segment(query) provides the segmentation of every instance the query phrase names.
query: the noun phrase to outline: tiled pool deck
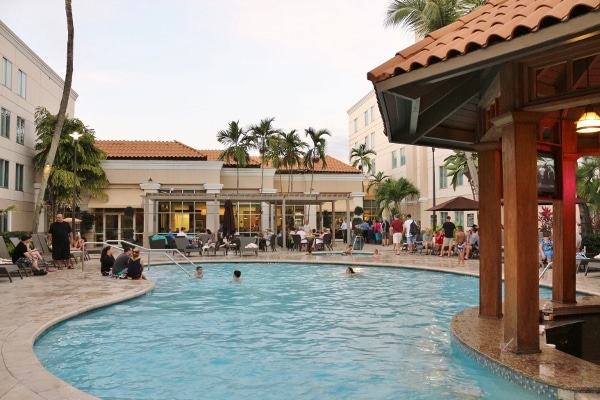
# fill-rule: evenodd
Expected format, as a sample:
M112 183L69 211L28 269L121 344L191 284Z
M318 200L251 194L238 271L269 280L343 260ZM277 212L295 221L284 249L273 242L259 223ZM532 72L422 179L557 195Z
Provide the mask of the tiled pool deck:
M43 277L13 278L14 283L10 284L8 278L0 278L0 400L47 399L92 399L96 398L70 386L44 369L33 352L33 345L37 337L54 324L73 316L103 306L138 296L153 290L153 282L147 281L113 280L100 276L97 256L86 263L84 269L54 271ZM589 363L543 345L541 353L520 356L500 351L503 321L478 318L476 308L459 313L453 320L454 343L474 358L508 379L519 382L549 396L567 399L600 399L600 365ZM382 254L378 256L327 257L287 251L261 253L257 256L191 257L196 264L219 261L237 262L270 261L306 261L328 263L375 265L395 267L400 266L473 275L478 275L479 265L478 260L468 260L465 267L458 267L456 257L452 258L403 253L397 257L390 247L366 245L363 251L371 254L376 247ZM577 277L577 289L600 296L600 273L592 273L585 277L581 272ZM168 262L166 258L153 255L152 264ZM550 283L552 274L550 270L541 282ZM336 250L341 252L342 244L336 243Z

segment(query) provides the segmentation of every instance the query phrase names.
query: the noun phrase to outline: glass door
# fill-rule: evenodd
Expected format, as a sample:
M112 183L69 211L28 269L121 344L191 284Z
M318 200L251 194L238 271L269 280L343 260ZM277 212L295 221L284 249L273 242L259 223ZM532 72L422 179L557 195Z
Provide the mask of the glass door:
M105 240L121 240L121 214L105 214L104 223L104 236Z

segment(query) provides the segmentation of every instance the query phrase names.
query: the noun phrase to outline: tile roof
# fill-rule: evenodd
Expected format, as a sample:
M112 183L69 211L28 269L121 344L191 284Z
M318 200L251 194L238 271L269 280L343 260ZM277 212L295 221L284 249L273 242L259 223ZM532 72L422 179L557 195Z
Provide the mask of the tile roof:
M95 145L106 153L108 159L186 159L207 160L207 155L203 152L195 149L177 141L140 141L118 140L96 140Z
M600 0L490 0L483 6L453 23L429 34L422 40L397 53L394 57L368 73L366 77L374 83L380 82L394 76L418 69L483 48L499 43L509 41L517 37L530 33L535 32L586 13L593 12L600 14Z
M162 160L167 159L186 160L217 161L222 150L198 150L177 141L139 141L117 140L96 140L95 143L98 148L106 153L108 159L143 159ZM351 166L331 156L326 156L327 168L321 171L321 162L317 163L314 173L361 173L358 169ZM260 156L250 156L249 167L253 168L260 167L261 163ZM304 167L297 167L293 171L305 171ZM231 167L236 163L224 164Z

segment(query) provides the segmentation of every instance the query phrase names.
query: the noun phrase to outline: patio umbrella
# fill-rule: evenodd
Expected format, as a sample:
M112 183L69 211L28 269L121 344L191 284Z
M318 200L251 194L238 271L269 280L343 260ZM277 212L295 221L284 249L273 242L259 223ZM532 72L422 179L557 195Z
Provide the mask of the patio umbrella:
M479 206L479 202L460 196L453 199L430 208L425 211L461 211L478 210Z
M235 219L232 200L225 200L224 208L223 232L224 236L228 236L232 234L235 229Z
M71 217L66 217L68 218L63 218L63 221L69 223L73 222ZM76 218L75 221L77 223L81 223L82 221L80 219Z

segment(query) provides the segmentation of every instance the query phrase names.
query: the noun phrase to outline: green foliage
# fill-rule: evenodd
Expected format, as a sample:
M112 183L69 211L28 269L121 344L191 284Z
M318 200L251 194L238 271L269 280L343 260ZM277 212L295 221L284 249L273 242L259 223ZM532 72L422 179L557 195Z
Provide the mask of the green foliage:
M368 149L364 143L357 147L352 149L350 155L350 159L352 162L352 166L359 169L362 173L367 174L372 173L372 162L370 156L374 156L378 154L372 149Z
M86 211L82 211L80 217L81 215L81 228L82 232L86 232L90 231L93 227L95 223L96 219L96 215L88 212Z
M592 234L590 235L586 235L582 237L582 239L581 246L586 248L586 253L600 254L600 234Z
M0 240L4 240L5 243L7 247L7 250L11 256L14 250L14 246L10 240L10 237L16 237L20 239L22 235L27 234L31 234L31 232L29 231L11 231L9 232L0 232L0 236L1 238Z
M219 154L218 159L226 162L230 164L233 160L235 162L237 179L236 184L236 192L239 192L239 167L246 167L250 159L248 149L252 147L252 141L251 136L246 133L244 129L239 126L239 121L230 121L228 129L219 131L217 134L217 140L227 148Z
M381 184L378 187L375 192L375 201L378 207L378 213L382 210L387 210L390 216L400 212L400 204L406 197L414 198L419 196L420 192L407 178L391 179L391 178L386 180Z
M73 184L76 177L76 188L77 203L81 201L82 192L87 192L93 197L106 200L107 196L103 190L110 184L100 164L102 160L106 159L106 154L102 151L95 147L95 132L84 125L82 121L78 119L65 118L58 149L48 180L48 197L52 199L55 207L71 207L73 200ZM50 148L57 119L57 115L52 115L48 110L42 107L37 107L35 117L37 141L35 148L37 152L33 158L33 163L36 170L43 171ZM83 134L76 143L70 135L73 131ZM77 172L75 177L73 172L75 151L77 151Z
M354 210L354 215L359 216L363 215L364 211L364 209L362 207L358 206L356 206Z
M330 212L328 210L324 210L323 213L322 218L323 222L323 226L327 228L331 228L331 224L332 220Z

